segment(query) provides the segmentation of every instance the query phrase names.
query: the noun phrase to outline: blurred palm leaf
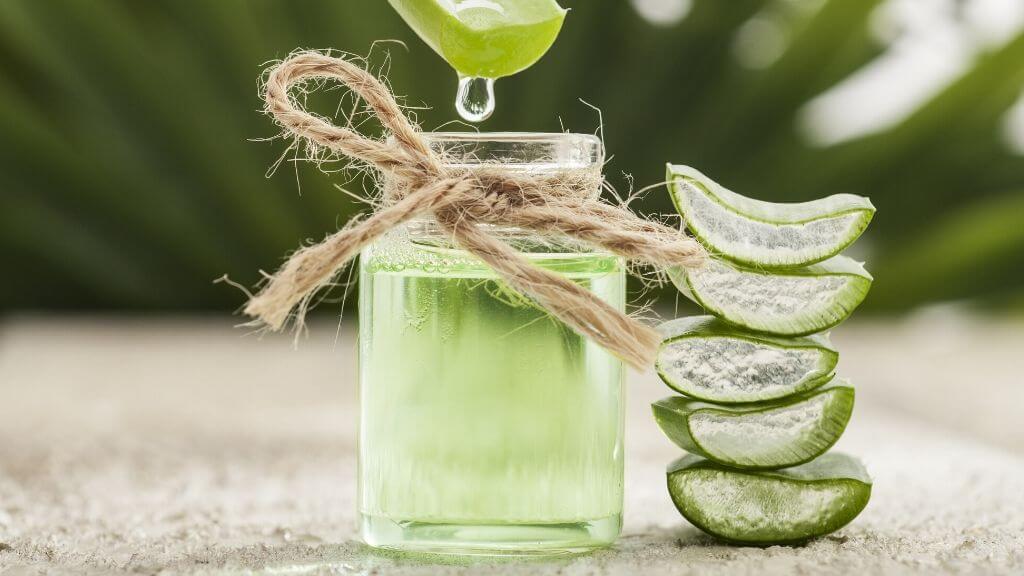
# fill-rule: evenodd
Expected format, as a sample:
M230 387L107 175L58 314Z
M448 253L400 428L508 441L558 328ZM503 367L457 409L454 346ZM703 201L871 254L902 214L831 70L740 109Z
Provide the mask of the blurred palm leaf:
M429 103L435 108L416 112L428 130L452 120L454 76L380 0L46 0L3 0L0 9L0 243L11 262L0 288L2 308L224 308L239 304L239 294L209 282L225 272L250 284L303 241L332 231L359 207L332 187L345 179L287 163L271 179L263 176L284 149L280 142L252 142L275 134L272 124L258 113L257 81L264 62L285 56L296 47L331 47L365 55L378 38L404 42L373 48L373 63L383 65L389 48L390 82L412 104ZM789 13L787 47L767 68L752 70L738 64L733 50L737 33L752 17L793 4L780 0L696 1L689 16L676 26L652 27L623 0L565 1L574 9L554 50L531 70L499 83L499 107L487 130L596 130L599 118L581 99L602 109L607 146L614 157L607 174L632 173L640 185L660 181L664 161L695 164L730 187L767 199L800 200L840 191L869 194L880 211L865 241L880 282L869 304L878 309L901 309L934 300L976 298L995 301L1024 292L1024 236L1017 222L1024 213L1024 159L1005 150L999 138L999 123L1024 86L1024 35L975 61L969 71L900 124L884 132L823 149L807 143L796 129L798 114L808 101L864 66L883 49L869 32L869 19L880 1L829 0L819 9ZM652 193L640 208L645 212L671 210L665 194Z

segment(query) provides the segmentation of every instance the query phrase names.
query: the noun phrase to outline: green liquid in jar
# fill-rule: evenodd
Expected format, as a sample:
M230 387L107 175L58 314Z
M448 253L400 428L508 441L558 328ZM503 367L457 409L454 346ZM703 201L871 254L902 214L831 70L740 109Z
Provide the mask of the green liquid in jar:
M623 494L623 368L619 360L503 286L492 271L460 251L414 241L402 230L363 252L360 268L360 483L358 501L363 537L369 545L399 549L461 553L553 553L578 551L612 543L620 531ZM535 263L567 276L620 309L625 305L625 278L622 260L606 254L548 251L528 254Z

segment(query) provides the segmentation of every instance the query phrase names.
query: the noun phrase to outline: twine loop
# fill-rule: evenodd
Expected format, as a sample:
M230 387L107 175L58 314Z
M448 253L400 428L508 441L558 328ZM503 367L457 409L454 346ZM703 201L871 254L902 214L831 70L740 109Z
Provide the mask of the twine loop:
M293 55L270 70L265 89L265 109L288 135L378 169L384 180L383 206L365 219L350 224L318 244L298 249L245 306L244 312L272 330L280 330L293 315L300 326L313 298L361 249L395 227L417 216L431 215L456 244L488 265L512 288L528 296L561 321L640 370L651 366L660 340L655 330L632 318L560 274L534 266L517 251L480 225L493 224L523 228L546 234L561 234L628 258L660 266L698 266L704 261L704 248L678 230L640 218L627 209L602 202L598 197L603 181L599 167L540 174L504 170L496 165L454 169L447 166L401 109L390 90L371 73L348 60L306 50ZM294 87L314 79L340 81L365 101L391 138L373 139L305 111L290 93Z

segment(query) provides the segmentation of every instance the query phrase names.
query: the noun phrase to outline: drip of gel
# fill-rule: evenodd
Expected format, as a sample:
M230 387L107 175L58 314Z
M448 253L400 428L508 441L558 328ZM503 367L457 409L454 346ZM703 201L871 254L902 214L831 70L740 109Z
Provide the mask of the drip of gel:
M455 105L460 117L467 121L476 123L481 122L490 117L495 108L494 86L495 80L491 78L460 76Z

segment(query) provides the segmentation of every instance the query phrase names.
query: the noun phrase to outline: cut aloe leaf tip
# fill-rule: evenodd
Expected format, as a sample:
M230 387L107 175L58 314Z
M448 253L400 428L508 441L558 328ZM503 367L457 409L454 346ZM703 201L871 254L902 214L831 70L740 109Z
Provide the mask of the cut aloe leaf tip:
M870 498L872 481L860 461L847 455L833 452L803 465L780 470L756 472L731 469L693 455L685 456L670 466L667 473L668 487L673 502L685 518L700 529L712 535L734 543L764 546L768 545L798 543L836 531L854 519L866 506Z
M828 385L813 391L770 402L728 406L710 404L697 400L673 396L652 404L655 420L666 436L684 450L724 465L749 469L768 469L794 466L815 459L829 449L844 432L852 413L855 395L853 387L843 380L835 380Z
M514 74L530 66L545 54L559 34L566 12L553 0L388 0L394 8L422 39L463 76L496 79Z
M768 272L744 267L719 259L709 259L698 268L669 268L669 276L681 292L714 315L732 324L756 331L788 336L813 334L834 326L845 320L866 297L873 279L862 265L844 256L836 256L823 262L805 267Z
M728 190L693 168L686 166L669 164L667 171L670 192L677 209L684 219L688 228L705 246L722 257L744 265L763 268L798 267L822 261L838 254L861 235L872 219L875 209L869 199L851 194L839 194L804 203L772 203L749 198Z
M739 403L771 400L810 390L828 381L838 361L838 354L826 336L783 338L740 330L711 316L696 316L682 318L663 323L658 328L663 338L656 361L655 368L662 380L671 388L690 397L719 403Z

